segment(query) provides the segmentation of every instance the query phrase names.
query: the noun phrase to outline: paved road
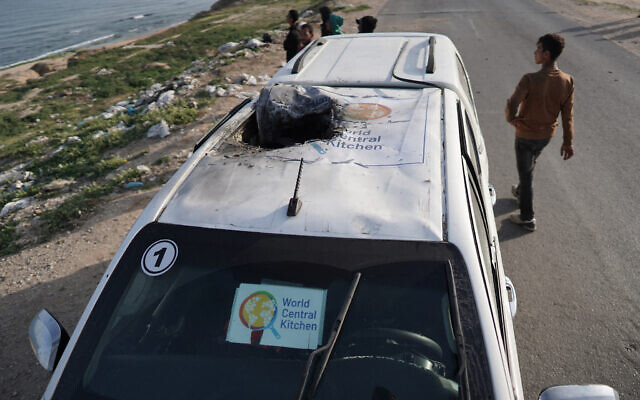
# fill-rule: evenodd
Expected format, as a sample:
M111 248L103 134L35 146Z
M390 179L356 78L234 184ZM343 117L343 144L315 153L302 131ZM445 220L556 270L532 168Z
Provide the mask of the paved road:
M481 126L487 143L491 166L491 179L498 191L499 199L495 209L506 271L516 286L519 303L515 324L525 395L526 399L535 399L540 390L550 385L568 383L604 383L616 388L624 400L640 399L640 273L640 172L640 59L614 44L530 0L389 0L380 13L377 31L423 31L444 33L454 40L465 61L475 93ZM525 234L505 219L517 206L508 196L510 185L516 181L513 130L503 119L505 102L523 73L538 70L532 59L537 38L546 32L560 32L566 37L567 47L560 59L560 68L574 76L576 83L575 119L575 157L567 162L560 159L561 130L539 158L535 180L535 203L538 232Z

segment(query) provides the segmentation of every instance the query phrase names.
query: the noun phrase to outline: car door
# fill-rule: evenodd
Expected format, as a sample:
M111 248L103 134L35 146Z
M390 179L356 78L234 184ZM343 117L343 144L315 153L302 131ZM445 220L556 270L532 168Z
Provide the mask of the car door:
M516 398L522 398L522 388L512 320L512 314L515 314L515 292L504 272L500 252L499 243L488 183L485 177L488 163L482 164L482 156L477 145L480 135L475 135L469 115L462 104L458 102L458 118L460 133L461 146L466 167L469 200L472 205L476 236L476 243L482 256L480 261L483 266L488 293L494 314L494 320L504 351L504 356L511 380ZM511 292L506 291L509 285Z

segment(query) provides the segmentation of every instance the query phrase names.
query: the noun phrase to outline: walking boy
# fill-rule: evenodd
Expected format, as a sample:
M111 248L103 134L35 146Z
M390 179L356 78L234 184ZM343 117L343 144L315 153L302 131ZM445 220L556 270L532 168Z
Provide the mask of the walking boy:
M534 55L536 64L540 64L541 68L538 72L526 74L522 77L513 94L508 100L505 112L507 121L516 128L515 151L520 184L512 186L512 193L519 201L520 211L510 215L510 221L529 231L535 231L536 225L533 208L533 173L536 161L542 150L549 142L558 124L557 119L560 112L562 113L563 141L560 153L565 161L573 156L573 117L574 83L572 76L559 70L556 61L565 46L564 38L557 34L547 34L539 38Z

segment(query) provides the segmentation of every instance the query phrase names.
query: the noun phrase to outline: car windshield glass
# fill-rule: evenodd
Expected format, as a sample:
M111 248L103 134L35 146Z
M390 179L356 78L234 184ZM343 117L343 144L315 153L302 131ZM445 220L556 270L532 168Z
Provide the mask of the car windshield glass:
M429 392L432 399L458 399L458 349L451 321L451 299L447 277L447 261L430 258L414 244L400 242L298 237L153 225L140 232L125 253L96 304L73 351L56 392L56 398L108 399L137 398L172 399L176 398L243 399L257 397L268 399L294 399L299 391L309 353L326 343L357 271L362 275L341 333L314 398L324 399L370 399L385 393L396 398L415 398Z

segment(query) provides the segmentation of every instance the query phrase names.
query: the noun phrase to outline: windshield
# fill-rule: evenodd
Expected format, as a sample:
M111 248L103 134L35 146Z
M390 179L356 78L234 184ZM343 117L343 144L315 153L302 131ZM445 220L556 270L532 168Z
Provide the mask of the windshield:
M430 399L458 399L459 359L452 318L452 303L447 274L448 260L430 256L414 243L291 236L208 230L153 224L142 230L126 251L95 306L66 367L54 397L93 399L189 398L194 399L294 399L299 391L309 353L326 343L356 271L362 274L341 332L315 394L316 399L413 399L430 392ZM171 243L163 248L159 243Z

